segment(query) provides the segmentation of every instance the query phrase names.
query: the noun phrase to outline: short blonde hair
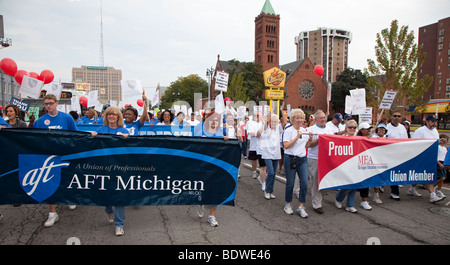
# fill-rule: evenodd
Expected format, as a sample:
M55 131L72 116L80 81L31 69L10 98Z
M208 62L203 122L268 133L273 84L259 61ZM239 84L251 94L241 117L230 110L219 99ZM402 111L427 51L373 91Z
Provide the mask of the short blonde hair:
M122 113L119 108L114 106L111 106L107 108L103 114L103 123L105 126L109 126L109 123L107 117L110 114L117 114L118 116L118 127L124 127L124 122Z
M304 114L303 110L299 109L294 109L291 111L290 118L292 121L296 116L300 116L304 118L305 118L305 112Z

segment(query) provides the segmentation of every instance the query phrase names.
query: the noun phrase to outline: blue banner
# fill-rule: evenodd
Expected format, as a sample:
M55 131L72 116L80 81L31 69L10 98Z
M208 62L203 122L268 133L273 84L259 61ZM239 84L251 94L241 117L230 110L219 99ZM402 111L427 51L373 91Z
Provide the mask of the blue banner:
M140 128L139 135L163 135L186 136L202 136L202 124L195 126L190 126L168 125L156 125L152 126L148 125L145 125ZM78 131L95 131L103 125L93 124L77 124Z
M0 144L5 151L0 153L0 204L36 204L113 205L125 206L132 205L187 205L218 204L234 205L239 165L241 157L239 141L197 137L153 136L130 136L126 138L118 135L99 135L92 137L90 133L58 130L30 129L2 129L0 133Z

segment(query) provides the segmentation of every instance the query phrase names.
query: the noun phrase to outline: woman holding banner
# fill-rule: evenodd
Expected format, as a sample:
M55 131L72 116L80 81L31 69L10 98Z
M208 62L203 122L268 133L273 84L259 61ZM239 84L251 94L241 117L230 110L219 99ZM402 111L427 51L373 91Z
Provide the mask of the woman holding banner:
M222 129L220 125L222 118L220 114L219 114L212 111L206 115L204 123L202 127L202 137L221 138L225 140L230 139L226 135L226 128ZM210 213L208 219L209 224L214 227L218 226L218 223L215 217L216 212L219 205L209 205ZM197 209L197 213L200 218L203 217L204 211L204 205L199 205Z
M295 180L295 176L297 173L300 181L299 204L296 212L303 218L309 217L305 210L304 204L306 201L306 196L308 188L308 161L306 156L307 152L305 147L307 142L313 139L312 133L309 134L309 137L304 137L302 136L308 132L302 126L305 116L304 112L300 109L292 109L290 119L293 126L286 126L282 139L284 148L284 166L286 178L285 197L286 204L285 205L284 210L288 215L293 215L293 211L291 206L293 191Z
M352 213L356 213L357 211L355 207L354 206L356 191L356 189L342 189L340 190L339 190L335 197L335 206L340 209L342 208L342 203L346 196L347 196L347 204L345 210L348 211ZM355 136L356 131L357 127L358 126L356 121L354 120L349 120L346 125L346 129L347 133L343 135L348 136Z
M105 126L98 128L96 132L92 132L92 136L96 136L97 133L108 134L121 135L124 137L128 137L128 130L122 126L124 126L124 121L123 116L119 108L112 106L104 111L104 117L103 121ZM123 228L125 221L125 206L115 206L113 210L113 206L106 206L105 211L108 217L108 221L115 224L115 235L120 236L124 234Z

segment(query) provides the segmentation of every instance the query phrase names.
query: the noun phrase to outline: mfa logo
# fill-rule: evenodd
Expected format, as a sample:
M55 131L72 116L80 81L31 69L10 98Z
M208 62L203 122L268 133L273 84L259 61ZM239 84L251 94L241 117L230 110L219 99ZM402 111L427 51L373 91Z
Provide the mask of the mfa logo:
M61 163L61 157L53 155L52 156L44 155L34 155L26 154L24 155L19 155L19 182L22 188L30 197L39 202L41 202L48 198L58 189L61 178L61 168L69 166L70 163Z

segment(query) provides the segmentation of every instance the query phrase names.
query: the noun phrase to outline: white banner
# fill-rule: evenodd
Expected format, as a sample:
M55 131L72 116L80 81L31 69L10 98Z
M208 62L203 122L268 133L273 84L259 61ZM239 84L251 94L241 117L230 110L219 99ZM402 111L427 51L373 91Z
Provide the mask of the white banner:
M215 82L215 90L224 91L222 92L227 92L227 90L229 74L225 72L219 71L217 71Z
M34 78L24 75L23 78L19 93L20 93L22 99L30 98L39 99L41 90L42 90L44 83L44 82Z

